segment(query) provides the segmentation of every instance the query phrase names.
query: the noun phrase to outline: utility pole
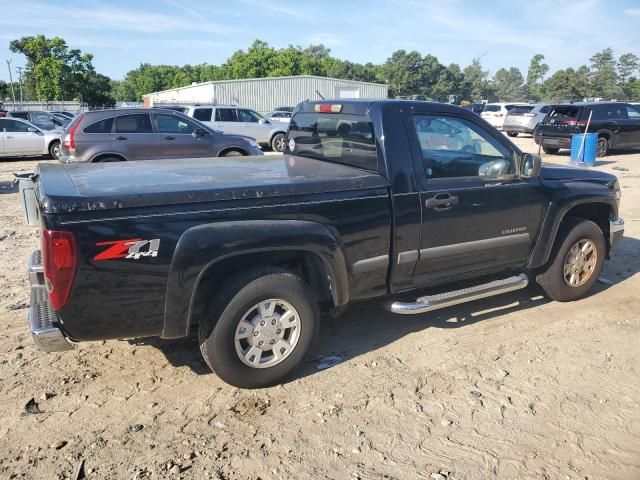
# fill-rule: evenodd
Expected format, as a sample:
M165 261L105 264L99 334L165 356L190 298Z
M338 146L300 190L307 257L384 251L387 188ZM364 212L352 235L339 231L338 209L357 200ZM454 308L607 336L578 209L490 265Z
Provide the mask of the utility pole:
M20 109L23 110L23 92L22 75L23 67L16 67L19 77L19 84L20 104Z
M9 71L9 75L13 100L13 108L15 111L16 103L16 99L15 94L12 77L11 66L11 61L9 58L6 62L8 66Z

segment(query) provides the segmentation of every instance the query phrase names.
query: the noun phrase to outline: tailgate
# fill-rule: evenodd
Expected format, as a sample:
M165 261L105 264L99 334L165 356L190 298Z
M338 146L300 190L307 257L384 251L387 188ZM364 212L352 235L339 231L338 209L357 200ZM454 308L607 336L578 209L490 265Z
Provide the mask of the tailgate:
M585 123L581 118L584 109L578 106L556 106L550 112L539 124L536 130L536 133L543 136L568 137L581 132L580 127L584 127Z
M27 225L36 226L40 225L40 215L37 201L35 191L36 186L34 181L35 177L33 173L24 173L22 174L14 174L14 182L18 183L19 187L19 192L25 221Z

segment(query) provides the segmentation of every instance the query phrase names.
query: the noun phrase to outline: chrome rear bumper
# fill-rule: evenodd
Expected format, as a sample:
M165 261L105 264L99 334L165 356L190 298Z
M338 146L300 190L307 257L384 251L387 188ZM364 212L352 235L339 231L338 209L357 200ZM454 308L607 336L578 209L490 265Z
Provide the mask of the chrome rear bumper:
M34 341L40 350L47 352L52 352L72 350L74 347L65 336L62 331L57 325L59 324L59 319L50 303L44 280L43 268L42 264L40 251L34 251L30 258L28 271L31 288L30 308L28 318L29 325L32 335Z

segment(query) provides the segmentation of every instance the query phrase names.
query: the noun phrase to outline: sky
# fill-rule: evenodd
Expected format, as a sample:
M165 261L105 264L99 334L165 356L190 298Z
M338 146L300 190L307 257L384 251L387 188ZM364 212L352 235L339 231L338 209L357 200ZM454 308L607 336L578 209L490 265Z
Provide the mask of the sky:
M459 63L464 69L476 56L492 74L501 67L518 67L525 76L531 57L538 52L544 54L551 71L588 64L589 57L607 47L612 47L617 55L631 51L640 57L640 0L538 0L534 1L502 0L325 0L321 1L283 0L138 0L134 1L60 0L0 0L4 4L0 9L0 79L8 80L7 58L11 60L15 79L15 67L25 65L22 55L10 53L9 40L36 34L63 37L70 47L94 54L94 65L98 72L119 80L141 63L181 65L205 63L221 64L238 49L246 49L257 37L278 48L322 43L331 49L333 56L359 63L382 63L397 49L436 55L442 64Z

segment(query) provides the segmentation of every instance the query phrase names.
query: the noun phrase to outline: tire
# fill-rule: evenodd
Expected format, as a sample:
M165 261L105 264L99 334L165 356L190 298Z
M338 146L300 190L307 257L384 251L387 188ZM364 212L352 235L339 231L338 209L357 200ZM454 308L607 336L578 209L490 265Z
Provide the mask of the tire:
M547 147L543 146L542 149L546 154L556 154L559 152L559 148L551 147Z
M224 381L239 388L260 388L278 383L293 372L303 361L317 336L320 324L318 305L315 295L302 279L288 271L276 268L261 268L244 272L228 282L227 286L217 293L205 318L200 322L198 336L202 356L209 367ZM257 359L251 354L260 339L264 339L264 350L269 348L267 342L277 345L283 339L287 345L294 345L279 361L274 350L262 352ZM289 317L294 322L297 316L297 326L289 329L279 319L272 326L268 326L284 310L283 303L289 306L296 314ZM258 305L274 305L273 313L261 317ZM243 340L236 340L236 335L244 335ZM240 323L253 327L246 330ZM282 332L279 340L273 339ZM262 328L263 317L266 327ZM247 362L256 364L251 367Z
M58 141L54 141L49 145L49 149L48 150L51 157L55 160L59 160L62 154L62 150L61 143Z
M598 139L596 152L596 156L599 158L605 157L608 154L609 150L609 142L607 138L603 137L599 137Z
M103 163L120 162L125 161L121 158L117 157L102 157L93 161L93 163Z
M280 153L284 152L286 146L286 142L285 141L286 137L284 133L279 133L275 135L274 136L271 141L271 147L273 151L282 152Z
M591 221L579 218L569 218L564 223L562 227L552 253L552 260L544 272L537 275L536 280L550 298L554 300L564 302L576 300L584 296L593 286L597 280L602 270L606 254L606 245L603 233L599 226ZM583 246L582 242L590 242L596 255L595 259L586 256L582 261L589 272L583 276L585 282L571 286L565 278L565 264L571 258L569 254L576 245ZM568 275L572 280L575 276L569 271ZM580 267L581 263L576 263L575 268ZM577 278L582 282L580 274ZM570 263L567 268L573 268ZM593 264L588 268L589 263Z
M245 154L237 150L230 150L221 155L221 157L227 157L240 156L244 156Z
M507 135L510 137L516 137L518 136L518 132L513 132L509 131L511 132L507 132Z

